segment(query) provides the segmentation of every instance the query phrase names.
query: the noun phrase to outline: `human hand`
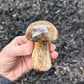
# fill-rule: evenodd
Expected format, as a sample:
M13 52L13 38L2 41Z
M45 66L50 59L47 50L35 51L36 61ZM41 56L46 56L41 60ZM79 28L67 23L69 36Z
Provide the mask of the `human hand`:
M31 70L32 69L31 64L31 55L33 50L34 44L34 42L27 40L25 36L19 36L14 39L5 47L3 49L0 53L0 74L12 81L16 80L17 79L25 73ZM56 51L54 51L56 47L55 46L54 44L49 43L50 54L52 59L53 59L57 58L58 54Z

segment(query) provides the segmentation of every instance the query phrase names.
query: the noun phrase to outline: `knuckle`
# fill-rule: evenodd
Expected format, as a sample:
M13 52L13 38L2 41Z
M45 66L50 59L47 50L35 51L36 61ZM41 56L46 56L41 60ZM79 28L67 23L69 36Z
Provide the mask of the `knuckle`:
M16 40L20 38L20 36L18 36L14 38L16 39Z

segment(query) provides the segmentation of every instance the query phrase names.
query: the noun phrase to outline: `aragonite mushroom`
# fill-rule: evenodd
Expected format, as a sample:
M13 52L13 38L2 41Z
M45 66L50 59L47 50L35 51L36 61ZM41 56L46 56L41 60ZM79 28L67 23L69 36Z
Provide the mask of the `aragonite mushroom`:
M50 54L49 51L49 46L48 42L51 41L56 40L58 37L58 32L55 26L51 23L47 21L38 21L34 22L28 26L27 30L26 31L26 37L27 39L35 42L34 48L32 53L31 64L33 69L40 71L46 71L50 69L52 65L51 60Z

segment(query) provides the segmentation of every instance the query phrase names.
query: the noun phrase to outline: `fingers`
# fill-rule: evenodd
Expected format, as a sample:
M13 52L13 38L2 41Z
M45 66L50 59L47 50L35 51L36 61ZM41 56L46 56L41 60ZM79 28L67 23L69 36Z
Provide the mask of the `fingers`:
M10 43L13 43L15 45L21 45L28 42L29 40L25 38L27 37L24 36L19 36L15 37L15 39Z
M28 38L27 40L25 36L19 36L17 37L16 38L17 44L20 45L28 42Z
M53 50L50 54L50 55L52 59L56 59L58 56L58 52L54 51Z
M18 36L11 42L16 45L17 45L17 48L14 50L13 50L16 54L17 56L28 55L32 54L34 43L31 41L27 40L25 36ZM57 47L53 44L49 42L49 49L51 53L51 58L56 58L58 54L58 53L54 51L56 48ZM19 46L18 47L18 45L19 45Z
M58 56L58 52L54 51L56 48L57 47L53 44L49 42L49 45L50 55L52 59L56 59Z
M17 50L17 53L15 53L19 56L25 55L29 55L32 54L33 49L34 45L35 44L31 41L29 41L25 44L21 45L16 48L19 48L15 50ZM50 43L49 44L50 54L52 59L54 59L58 57L58 53L55 51L54 51L56 48L54 44Z
M49 49L50 51L54 51L56 48L57 47L53 44L49 42Z
M28 42L22 45L15 47L15 49L13 51L15 52L14 55L14 57L16 53L16 57L17 56L29 55L32 54L34 43L32 41L28 41Z

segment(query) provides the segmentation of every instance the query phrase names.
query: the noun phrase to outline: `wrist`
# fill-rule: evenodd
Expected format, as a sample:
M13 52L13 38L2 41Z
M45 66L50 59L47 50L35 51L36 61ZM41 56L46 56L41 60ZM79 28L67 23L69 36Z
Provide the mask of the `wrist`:
M13 77L10 77L9 73L1 72L0 71L0 75L4 77L13 82L14 82L14 81Z
M12 82L8 79L1 75L0 76L0 84L15 84Z
M6 69L6 68L3 67L7 65L5 64L7 63L3 62L4 58L6 58L5 55L6 57L5 52L4 54L1 50L0 55L0 60L1 58L0 63L0 75L4 77L13 82L15 80L13 76L13 74L11 74L11 70L9 73ZM3 57L3 58L2 59L2 57Z

